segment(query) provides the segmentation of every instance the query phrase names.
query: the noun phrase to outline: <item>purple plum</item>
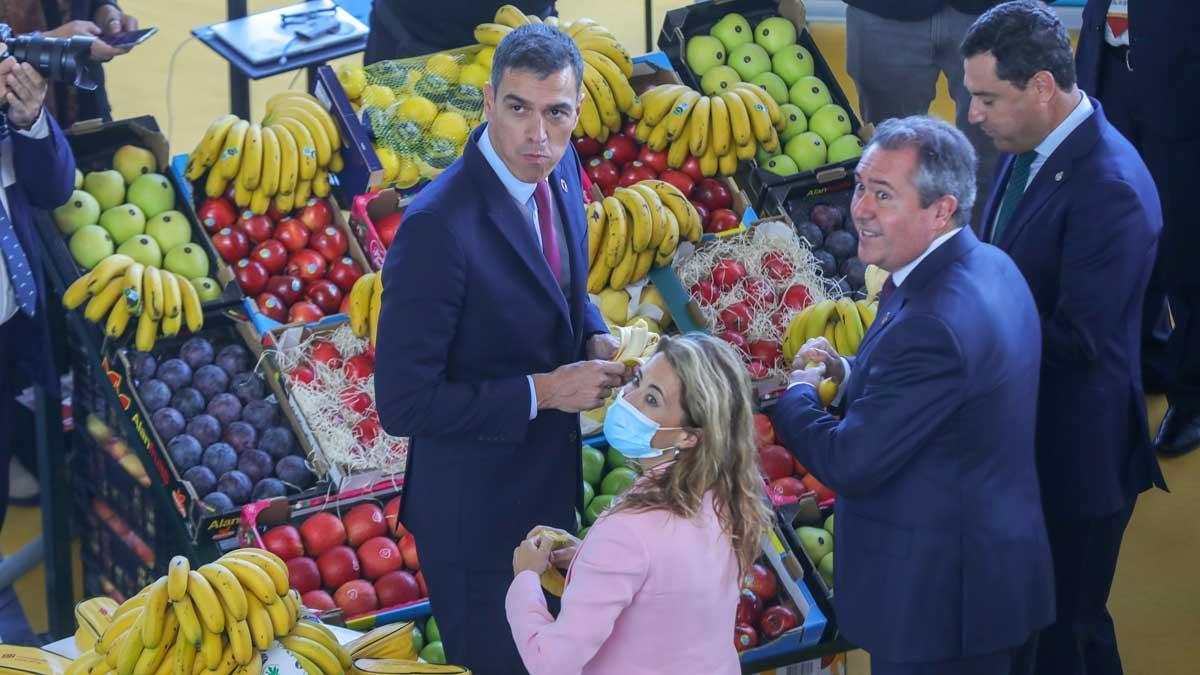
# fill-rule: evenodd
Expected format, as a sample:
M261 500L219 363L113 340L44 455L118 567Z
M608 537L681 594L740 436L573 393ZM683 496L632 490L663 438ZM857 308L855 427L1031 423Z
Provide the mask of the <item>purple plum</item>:
M216 364L226 371L231 377L242 372L249 370L251 363L251 357L248 351L240 345L235 344L231 344L222 349L216 356Z
M241 405L236 396L228 393L219 393L210 400L205 411L219 420L224 427L239 419L241 415Z
M229 384L229 377L223 369L214 365L206 365L199 368L195 373L193 379L193 384L207 399L211 399L217 395L226 391Z
M167 452L175 466L177 472L184 473L200 464L203 449L198 440L187 434L181 434L168 441Z
M252 498L255 501L265 500L277 497L286 497L287 493L285 484L280 480L273 478L265 478L256 484L253 491Z
M246 474L235 469L226 473L219 478L217 483L218 491L227 494L234 504L239 506L249 501L253 488L253 483Z
M130 364L133 377L136 381L144 381L154 377L158 364L156 359L148 353L142 352L136 352L130 358Z
M189 420L202 413L206 406L206 399L197 389L190 387L184 387L175 392L171 400L171 406L180 412L185 418Z
M206 339L202 337L192 337L183 344L180 350L180 358L186 362L193 370L199 369L203 366L213 363L215 357L215 353L212 344Z
M302 490L306 489L312 485L315 480L315 476L308 468L305 459L292 455L278 461L275 468L275 475L284 482L291 484Z
M289 429L280 426L276 426L267 429L262 433L259 442L259 447L269 453L271 457L277 460L289 455L295 443L293 435Z
M211 470L201 464L190 468L185 471L182 476L184 480L190 483L197 494L206 494L215 489L216 481L216 477Z
M234 510L236 506L229 496L219 491L213 491L206 495L202 501L216 513L222 513Z
M166 361L159 365L157 372L158 378L167 384L173 391L190 385L193 373L191 367L181 359L175 358Z
M262 379L253 371L239 373L232 377L228 390L231 393L235 394L243 404L248 403L253 400L261 400L264 396L264 384Z
M166 406L170 403L171 395L171 388L167 384L160 380L156 379L149 379L142 383L138 390L138 394L144 406L152 413Z
M192 436L204 446L206 447L220 440L221 432L221 426L219 420L211 415L207 414L199 414L187 423L186 433Z
M256 447L257 443L257 432L255 428L246 422L236 421L229 424L226 428L223 435L223 440L235 449L238 453L247 451Z
M279 418L279 410L277 405L263 400L252 400L242 408L242 419L253 426L257 431L263 431L278 424Z
M269 476L273 469L273 463L269 454L259 449L253 448L240 453L237 468L248 476L255 483Z
M202 456L202 462L214 475L219 476L236 468L238 459L235 449L223 442L217 442L207 447Z
M176 409L169 407L163 407L154 412L151 419L153 426L158 433L163 442L168 442L184 431L186 425L186 421L183 415Z

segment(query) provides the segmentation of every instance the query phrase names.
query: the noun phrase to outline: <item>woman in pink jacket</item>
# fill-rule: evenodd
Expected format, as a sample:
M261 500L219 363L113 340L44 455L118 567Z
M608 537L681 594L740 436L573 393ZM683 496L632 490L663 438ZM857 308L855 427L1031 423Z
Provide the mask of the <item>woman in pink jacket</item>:
M551 540L538 527L514 552L514 579L506 598L507 617L523 662L532 675L608 674L623 675L682 673L716 675L741 673L732 635L741 574L756 559L771 516L763 501L756 456L750 383L740 357L725 343L708 335L662 339L658 353L640 368L607 413L604 429L609 445L642 465L643 477L591 527L585 542L553 552L553 564L570 564L558 619L548 612L538 576L552 564Z

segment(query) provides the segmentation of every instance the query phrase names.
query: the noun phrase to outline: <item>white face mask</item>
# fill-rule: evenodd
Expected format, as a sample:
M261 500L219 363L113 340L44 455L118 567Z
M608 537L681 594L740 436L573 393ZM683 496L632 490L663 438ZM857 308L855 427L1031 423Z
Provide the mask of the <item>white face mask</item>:
M685 427L663 427L649 418L627 401L621 394L607 411L604 426L604 433L608 444L626 457L633 459L657 458L672 447L660 449L652 447L651 442L656 433L661 430L679 430Z

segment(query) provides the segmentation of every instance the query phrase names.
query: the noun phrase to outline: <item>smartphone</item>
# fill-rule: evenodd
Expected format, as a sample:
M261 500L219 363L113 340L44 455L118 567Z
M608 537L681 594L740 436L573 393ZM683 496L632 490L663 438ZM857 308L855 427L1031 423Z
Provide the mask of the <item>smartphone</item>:
M158 28L149 28L133 31L128 31L112 34L104 34L98 38L113 47L126 49L131 48L140 44L153 35L158 32Z

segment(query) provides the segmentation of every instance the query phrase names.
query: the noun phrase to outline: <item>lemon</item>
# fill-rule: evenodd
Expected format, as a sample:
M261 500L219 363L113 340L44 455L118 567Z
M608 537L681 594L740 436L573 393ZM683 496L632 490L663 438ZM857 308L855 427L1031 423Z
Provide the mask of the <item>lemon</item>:
M381 108L386 108L394 102L395 96L391 89L378 85L368 85L363 88L361 96L361 103L364 107L369 106Z
M366 86L366 78L364 69L360 66L345 64L338 69L337 77L343 88L347 96L351 100L356 100L361 97Z
M436 117L429 130L429 135L449 140L457 146L465 142L470 129L465 119L461 114L454 112L443 112Z
M488 46L481 49L474 58L474 64L478 65L490 71L492 65L495 49L496 48Z
M402 158L399 163L399 167L395 180L395 184L402 189L411 187L417 183L420 179L420 173L416 164L408 158Z
M397 110L398 118L415 121L423 128L428 128L434 121L438 115L438 106L428 99L420 96L414 96L401 103Z
M469 64L461 69L459 76L459 83L473 86L482 89L483 85L490 79L490 71L479 64Z
M398 174L400 166L400 160L396 153L390 148L379 146L375 146L375 150L378 157L383 168L384 174L383 183L390 183Z
M460 69L456 58L446 53L437 53L428 58L425 65L425 69L427 73L435 74L444 78L450 83L454 83L458 81Z

